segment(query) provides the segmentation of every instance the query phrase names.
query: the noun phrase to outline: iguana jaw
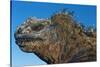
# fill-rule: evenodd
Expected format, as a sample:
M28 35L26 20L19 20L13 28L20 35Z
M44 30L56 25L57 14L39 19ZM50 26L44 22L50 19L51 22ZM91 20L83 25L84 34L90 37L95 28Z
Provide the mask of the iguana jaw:
M17 44L21 47L25 46L21 43L26 42L30 42L41 41L45 40L40 36L39 32L37 35L37 33L33 34L35 33L29 34L16 34L15 32L15 36L16 44Z

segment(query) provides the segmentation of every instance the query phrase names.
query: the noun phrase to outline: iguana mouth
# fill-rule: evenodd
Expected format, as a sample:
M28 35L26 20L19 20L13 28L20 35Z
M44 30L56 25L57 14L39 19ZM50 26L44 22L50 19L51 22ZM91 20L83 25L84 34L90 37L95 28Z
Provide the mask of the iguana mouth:
M43 39L42 38L37 35L39 34L16 34L15 32L15 36L16 44L17 44L21 47L22 47L26 46L22 43L29 42L33 42L34 43L36 41L43 41Z

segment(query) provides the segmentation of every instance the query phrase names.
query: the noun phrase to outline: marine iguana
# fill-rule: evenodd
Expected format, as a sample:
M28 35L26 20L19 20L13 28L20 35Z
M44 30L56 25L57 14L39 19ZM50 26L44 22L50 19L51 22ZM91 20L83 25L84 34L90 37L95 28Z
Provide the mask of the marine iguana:
M64 63L79 62L96 61L96 32L94 31L84 31L84 30L81 25L75 22L73 17L70 14L66 13L56 13L58 14L54 14L50 19L43 19L43 20L31 18L27 19L27 21L19 26L18 26L14 35L15 37L16 43L22 51L29 53L35 53L37 56L48 64L53 64Z

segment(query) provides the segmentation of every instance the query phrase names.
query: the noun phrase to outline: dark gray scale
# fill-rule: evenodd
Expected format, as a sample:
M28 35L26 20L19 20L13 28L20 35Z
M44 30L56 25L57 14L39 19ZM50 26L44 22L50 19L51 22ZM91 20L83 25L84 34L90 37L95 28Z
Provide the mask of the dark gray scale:
M86 53L89 51L85 48L81 48L78 52L78 53L74 55L70 61L67 63L77 62L81 62L90 61L93 60L91 61L95 60L94 61L97 59L92 58L96 56L90 56L93 54Z

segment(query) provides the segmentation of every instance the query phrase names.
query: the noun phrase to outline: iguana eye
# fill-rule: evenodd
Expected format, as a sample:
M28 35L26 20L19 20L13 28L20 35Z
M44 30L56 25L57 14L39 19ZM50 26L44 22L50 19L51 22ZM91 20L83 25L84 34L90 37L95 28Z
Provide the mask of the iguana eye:
M44 27L45 26L41 23L36 23L32 25L31 26L32 30L37 31L39 31L43 29Z

